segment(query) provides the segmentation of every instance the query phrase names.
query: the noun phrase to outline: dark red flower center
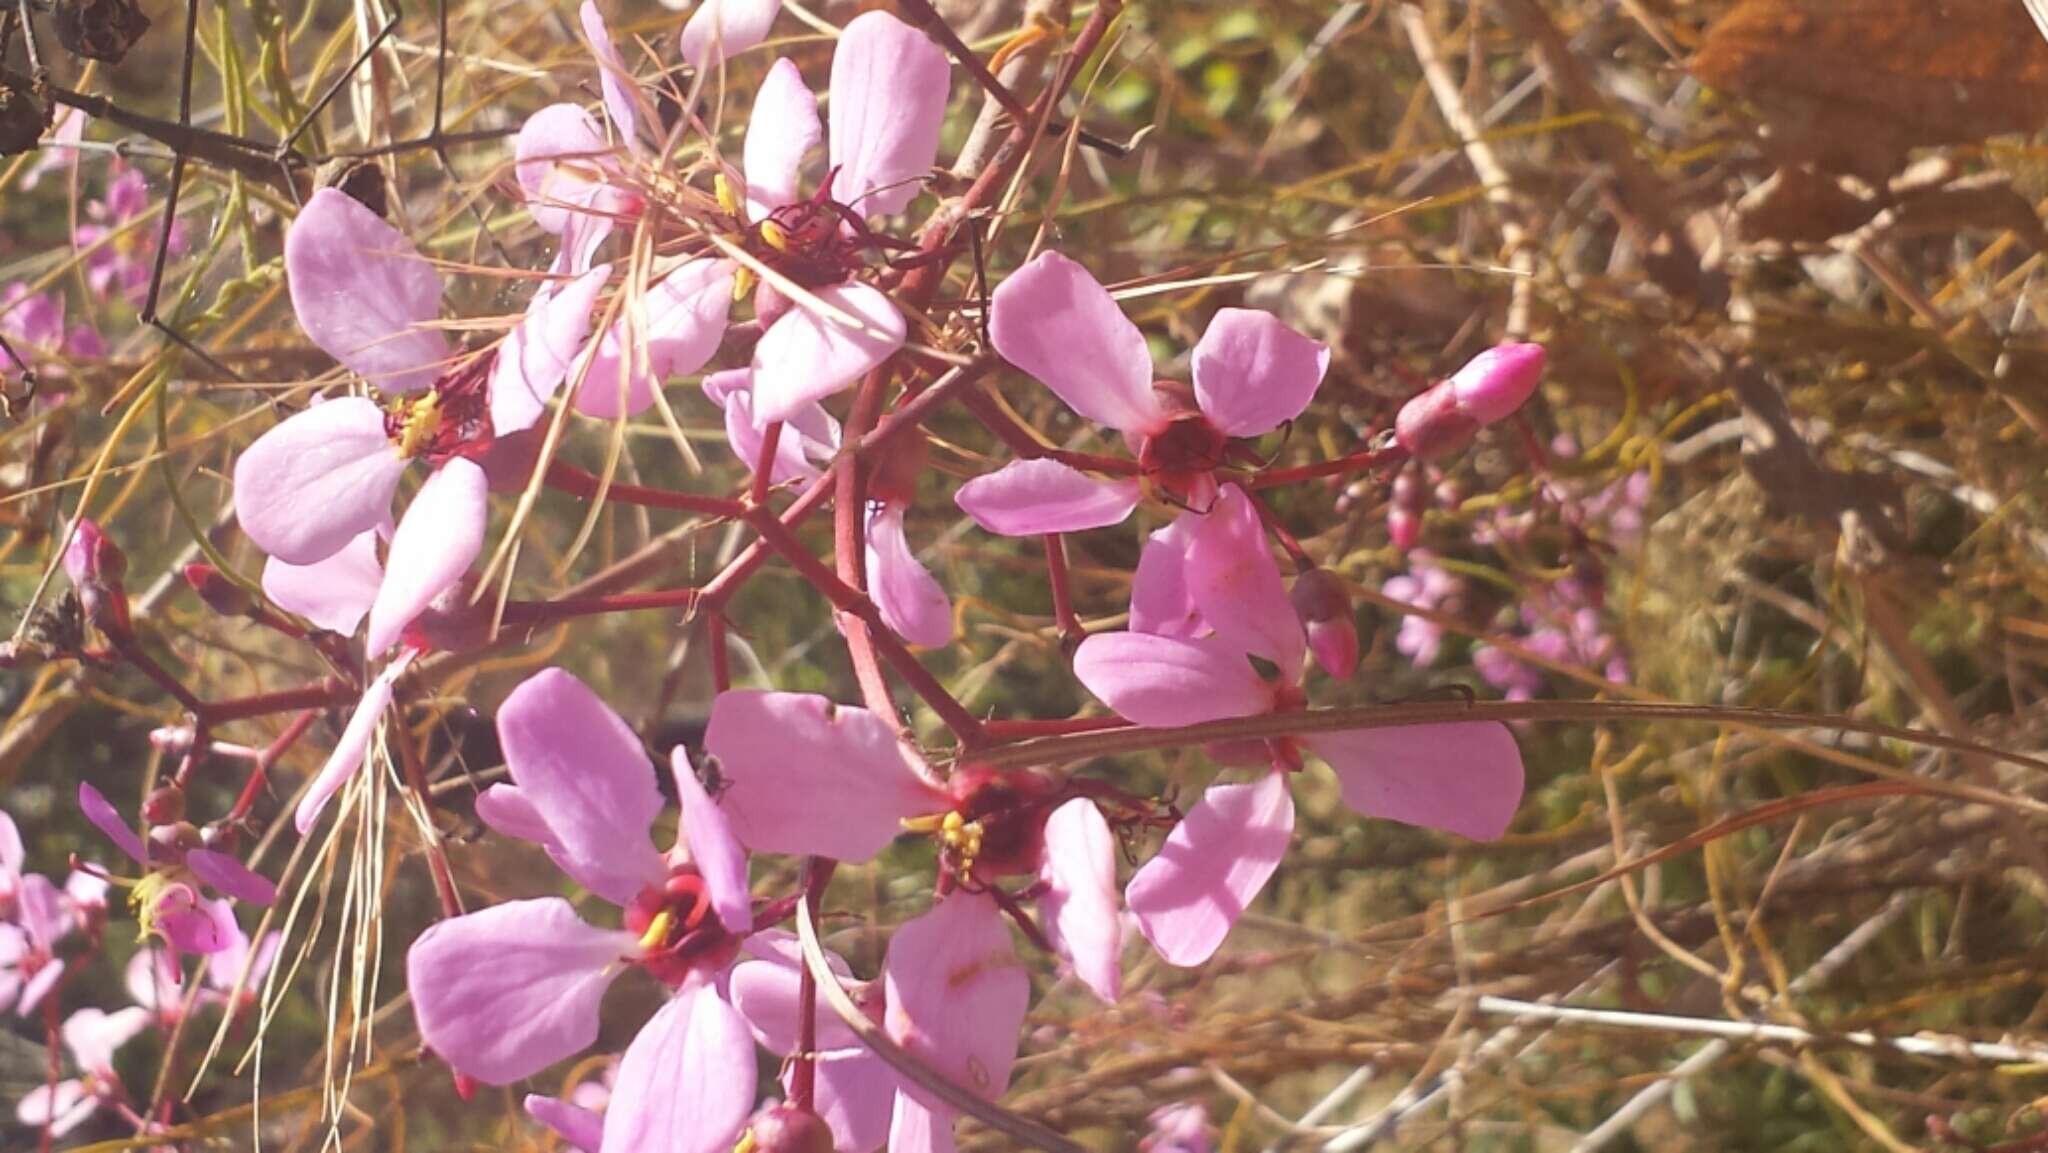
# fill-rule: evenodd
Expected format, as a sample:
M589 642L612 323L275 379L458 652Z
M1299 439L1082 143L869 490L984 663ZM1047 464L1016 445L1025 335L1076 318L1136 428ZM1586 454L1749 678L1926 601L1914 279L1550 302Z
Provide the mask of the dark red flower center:
M693 973L721 970L736 955L740 942L715 915L705 882L692 865L678 865L664 883L645 887L625 910L624 927L639 937L641 953L637 963L656 978L673 987L679 986Z

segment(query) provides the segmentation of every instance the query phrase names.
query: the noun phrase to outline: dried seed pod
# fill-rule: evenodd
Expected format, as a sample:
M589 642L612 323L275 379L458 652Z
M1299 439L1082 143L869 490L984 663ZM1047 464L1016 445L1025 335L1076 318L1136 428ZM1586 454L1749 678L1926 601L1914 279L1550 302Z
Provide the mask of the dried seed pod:
M337 188L382 219L389 219L389 194L384 172L375 160L361 157L340 157L329 162L318 169L316 186Z
M11 156L32 151L37 148L46 124L43 107L28 90L0 81L0 156Z
M114 64L119 64L152 23L142 12L138 0L57 0L54 11L54 23L57 37L67 50L82 58Z

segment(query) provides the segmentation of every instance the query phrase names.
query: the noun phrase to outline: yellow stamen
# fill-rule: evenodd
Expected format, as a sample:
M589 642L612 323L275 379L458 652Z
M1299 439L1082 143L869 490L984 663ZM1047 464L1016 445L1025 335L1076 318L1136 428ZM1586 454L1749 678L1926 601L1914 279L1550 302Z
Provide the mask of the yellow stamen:
M770 247L779 252L788 252L790 239L786 230L772 220L762 220L759 225L760 235Z
M740 1141L734 1148L733 1153L754 1153L758 1143L753 1129L749 1128L743 1135Z
M941 817L937 813L923 816L901 818L899 823L908 832L926 834L938 832L941 826ZM957 818L957 814L949 813L945 816Z
M674 920L672 911L664 909L655 916L639 942L639 947L644 951L653 951L665 944Z
M1033 16L1032 22L1007 41L990 57L987 66L989 73L1000 73L1004 66L1015 56L1045 41L1063 39L1064 28L1042 13L1038 13Z
M722 211L728 215L738 217L743 216L744 204L736 188L723 172L714 175L714 184L717 201Z
M429 391L406 407L397 451L400 457L409 459L417 455L421 449L439 430L441 418L439 393Z
M757 276L752 269L745 266L741 266L736 269L733 285L733 298L735 302L743 300L751 293L756 284Z

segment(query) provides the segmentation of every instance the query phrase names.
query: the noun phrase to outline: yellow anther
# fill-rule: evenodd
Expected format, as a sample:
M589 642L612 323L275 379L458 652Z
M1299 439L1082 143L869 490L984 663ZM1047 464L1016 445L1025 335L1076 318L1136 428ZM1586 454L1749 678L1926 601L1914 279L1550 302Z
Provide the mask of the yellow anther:
M765 242L773 249L779 252L788 252L790 239L786 230L772 220L762 220L759 225L759 232Z
M715 174L714 181L715 192L720 209L728 215L738 217L743 215L743 201L734 185L723 172Z
M665 944L674 920L672 911L664 909L653 918L639 942L639 947L644 951L653 951Z
M927 834L939 832L941 825L941 818L937 813L923 816L901 818L899 824L908 832ZM949 812L946 817L957 819L957 814Z
M400 457L409 459L417 455L421 449L439 430L441 418L439 393L429 391L406 407L397 450Z
M758 1143L753 1129L749 1128L743 1135L740 1141L735 1145L733 1153L754 1153Z
M989 73L999 73L1010 60L1021 53L1049 40L1056 40L1064 38L1064 28L1042 13L1034 14L1032 22L1020 30L991 56L987 64Z
M743 300L751 293L757 283L757 276L752 269L742 265L738 267L734 276L732 293L734 302Z

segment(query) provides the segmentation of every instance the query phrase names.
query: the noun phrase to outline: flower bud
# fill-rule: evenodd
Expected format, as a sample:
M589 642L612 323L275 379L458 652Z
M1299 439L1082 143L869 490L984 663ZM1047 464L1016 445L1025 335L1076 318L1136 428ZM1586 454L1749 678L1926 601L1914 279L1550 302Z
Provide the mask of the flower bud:
M104 626L124 627L126 623L126 599L122 584L127 562L124 554L100 529L94 521L81 518L62 557L62 566L76 591L85 617Z
M1310 650L1318 664L1332 677L1346 679L1355 671L1359 656L1359 641L1348 591L1341 580L1324 568L1316 568L1300 574L1290 593L1290 600L1305 629Z
M1495 423L1518 411L1534 393L1545 369L1547 357L1543 346L1532 343L1504 344L1482 352L1452 376L1449 382L1459 410L1482 425Z
M120 63L151 25L137 0L59 0L55 7L54 21L58 39L69 51L82 58L116 64Z
M182 577L207 606L220 615L231 617L245 616L252 610L254 602L248 591L224 576L209 564L193 563L185 566L182 571Z
M215 823L202 827L201 832L202 846L209 850L230 855L238 854L242 835L235 826L229 824Z
M182 861L186 852L192 849L203 847L203 839L197 827L183 821L151 826L147 831L146 843L149 860L154 864L168 864Z
M185 813L185 795L183 790L173 783L157 787L145 800L142 809L143 819L151 826L172 825L182 820Z
M1410 399L1396 416L1396 440L1415 460L1439 458L1465 446L1481 427L1500 421L1516 412L1534 393L1546 365L1546 351L1535 343L1504 344L1481 353L1450 377Z
M1405 552L1419 544L1423 523L1423 516L1428 500L1422 481L1414 468L1407 468L1396 476L1391 488L1387 519L1390 541L1397 550Z
M406 645L422 649L455 652L472 651L489 643L492 633L492 610L488 603L472 603L471 598L475 585L473 572L436 597L403 631L402 638Z
M830 1129L816 1113L785 1103L770 1107L755 1118L750 1128L752 1153L834 1153L835 1147Z

